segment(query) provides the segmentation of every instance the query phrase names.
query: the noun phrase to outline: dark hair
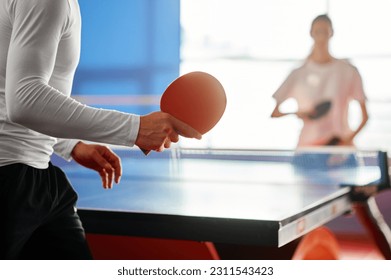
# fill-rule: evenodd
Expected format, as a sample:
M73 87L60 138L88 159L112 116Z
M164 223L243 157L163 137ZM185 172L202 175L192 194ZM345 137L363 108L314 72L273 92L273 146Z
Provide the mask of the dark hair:
M312 28L315 23L315 22L319 21L323 21L327 22L330 26L333 31L333 26L332 22L330 18L327 14L321 14L323 15L319 15L313 19L311 26L311 30Z

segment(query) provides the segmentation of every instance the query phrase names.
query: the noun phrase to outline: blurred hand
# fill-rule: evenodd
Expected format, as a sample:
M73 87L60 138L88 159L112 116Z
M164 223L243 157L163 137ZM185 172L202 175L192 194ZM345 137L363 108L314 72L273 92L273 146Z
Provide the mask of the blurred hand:
M169 148L172 143L176 143L179 139L179 135L189 138L201 139L202 135L194 129L188 125L170 115L170 114L162 112L153 112L153 113L146 115L140 117L140 126L138 135L135 144L139 147L144 150L154 150L160 152L164 150L164 148Z
M353 140L354 136L352 135L350 136L345 138L337 137L333 137L326 142L324 143L320 143L320 145L333 146L354 146L354 144Z
M305 112L297 112L296 115L297 117L304 120L304 119L308 119L310 114L311 113Z
M354 137L353 135L345 138L340 139L340 142L337 144L340 146L354 146Z
M74 148L71 155L76 162L83 166L94 170L98 172L101 178L103 187L111 189L113 185L113 179L118 184L120 180L122 173L121 161L119 157L109 148L105 146L93 144L87 144L80 141Z

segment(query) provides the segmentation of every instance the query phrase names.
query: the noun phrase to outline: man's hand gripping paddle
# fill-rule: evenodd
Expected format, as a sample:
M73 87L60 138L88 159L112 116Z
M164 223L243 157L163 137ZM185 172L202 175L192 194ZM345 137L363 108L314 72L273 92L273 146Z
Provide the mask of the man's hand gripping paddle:
M220 82L216 78L209 74L204 72L191 72L175 79L165 90L161 98L160 105L161 111L171 114L174 117L187 124L198 131L199 133L204 134L211 130L218 122L221 118L225 110L227 101L224 89ZM149 150L143 150L145 155L149 154Z

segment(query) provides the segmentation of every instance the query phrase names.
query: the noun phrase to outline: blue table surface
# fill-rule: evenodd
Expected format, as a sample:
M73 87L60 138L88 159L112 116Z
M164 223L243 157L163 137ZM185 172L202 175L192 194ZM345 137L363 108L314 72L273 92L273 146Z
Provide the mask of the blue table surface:
M169 151L162 153L152 153L148 156L142 155L140 151L117 150L122 160L123 175L120 184L109 190L103 189L98 174L73 162L67 163L54 157L53 162L64 170L79 196L78 209L91 209L100 211L116 211L134 213L145 213L205 217L212 217L257 220L282 220L298 214L316 205L348 193L349 189L340 185L364 185L380 180L380 170L375 159L375 154L360 155L359 160L366 160L363 164L352 166L337 165L342 161L347 161L346 156L340 154L326 155L328 168L324 167L325 153L303 168L292 161L297 155L283 151L275 153L268 151L240 151L208 152L195 150L181 151Z

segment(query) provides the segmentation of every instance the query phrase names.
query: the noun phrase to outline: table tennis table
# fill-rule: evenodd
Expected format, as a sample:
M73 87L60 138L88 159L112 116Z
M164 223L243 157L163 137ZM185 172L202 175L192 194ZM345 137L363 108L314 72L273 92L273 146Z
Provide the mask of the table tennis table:
M67 162L56 159L51 160L64 170L79 196L77 208L87 233L208 242L223 244L238 244L273 247L277 248L282 247L330 221L351 211L354 203L363 203L380 191L390 187L389 178L387 153L380 151L364 151L353 149L329 148L286 150L214 149L180 148L176 147L160 153L155 153L145 156L138 150L114 150L122 159L123 174L120 184L109 190L103 189L98 175L93 171L80 166L74 162ZM373 217L371 207L365 206L369 222L382 241L381 245L386 257L390 249L389 228L377 225L378 217Z

